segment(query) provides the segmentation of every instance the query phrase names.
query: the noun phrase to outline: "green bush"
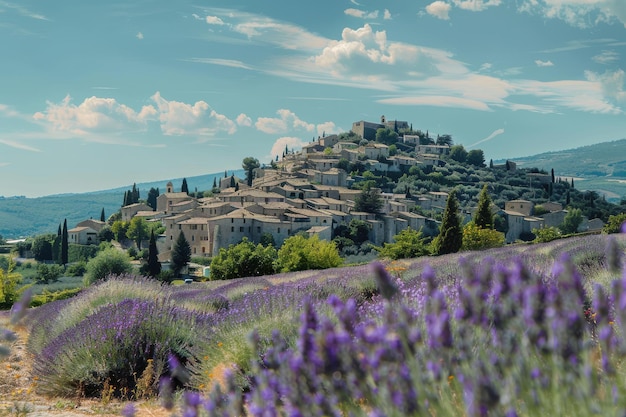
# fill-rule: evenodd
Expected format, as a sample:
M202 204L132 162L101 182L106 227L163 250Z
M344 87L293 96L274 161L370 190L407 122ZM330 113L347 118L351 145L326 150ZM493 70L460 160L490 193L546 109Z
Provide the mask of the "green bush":
M334 242L324 241L320 240L318 236L307 237L302 235L295 235L285 240L278 253L278 258L276 262L276 270L283 272L287 272L317 269L324 269L336 267L342 264L343 261L340 256Z
M398 235L394 236L394 243L384 243L382 247L375 247L374 249L379 252L380 257L394 260L408 258L413 258L430 254L429 246L426 242L426 238L422 237L422 232L409 228L408 228L401 231Z
M462 250L479 250L499 247L505 244L505 234L489 228L483 228L479 227L472 222L466 225L463 229L463 237Z
M31 300L30 307L36 307L55 301L63 300L68 299L75 296L81 292L83 288L72 288L74 289L69 289L51 292L46 290L41 294L34 295Z
M230 279L244 277L258 276L272 274L274 271L274 263L277 257L276 249L272 246L255 245L245 237L240 244L234 245L230 245L227 249L221 248L218 255L213 258L211 264L211 280L217 280Z
M534 241L536 243L545 243L561 238L561 232L559 228L555 227L545 227L537 229L532 229L535 236Z
M132 272L132 266L131 261L127 254L115 248L110 248L101 252L94 258L89 261L86 266L86 273L84 279L85 287L99 281L103 280L110 275L119 275Z
M87 245L69 244L68 249L68 262L78 262L82 261L86 262L97 255L99 248L95 245Z

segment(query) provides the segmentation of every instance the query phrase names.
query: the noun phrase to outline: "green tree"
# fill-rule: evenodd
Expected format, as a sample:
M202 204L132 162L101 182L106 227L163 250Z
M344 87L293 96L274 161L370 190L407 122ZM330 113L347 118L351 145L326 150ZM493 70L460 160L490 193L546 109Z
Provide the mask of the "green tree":
M352 219L348 226L348 237L357 245L361 245L369 239L369 234L371 230L371 225L367 222L362 220L356 219Z
M414 258L427 255L430 253L428 244L426 242L426 238L422 236L422 232L407 227L394 237L394 243L384 243L382 247L374 247L375 250L379 252L380 257L395 260L409 258Z
M181 188L181 192L184 193L189 194L189 190L188 185L186 178L183 178Z
M436 142L437 145L444 146L444 145L451 146L453 145L453 141L452 136L448 134L443 134L445 135L438 136Z
M453 145L450 149L450 158L455 161L462 163L465 163L467 159L468 153L463 146L464 145Z
M35 237L32 243L31 249L36 260L41 262L46 261L51 261L54 259L52 249L53 243L57 235L51 234L43 234Z
M264 246L260 244L256 245L244 237L240 243L235 245L231 245L227 248L221 248L218 255L213 258L211 264L211 279L221 280L245 277L268 275L274 273L274 263L277 257L277 250L272 246Z
M118 242L122 242L125 239L127 239L127 231L129 227L129 222L121 220L117 220L112 224L111 229L115 236L115 238Z
M487 190L487 184L485 184L482 189L479 195L478 204L477 210L473 219L474 224L479 228L488 229L492 229L494 226L494 218L493 214L491 210L491 204L492 202Z
M157 199L159 195L159 188L157 188L151 187L148 193L146 202L148 206L149 206L154 210L156 210L157 206Z
M137 249L141 250L141 242L148 237L149 231L148 225L146 221L143 217L136 216L131 219L130 223L126 232L126 236L134 241L137 247Z
M105 279L110 276L123 274L132 272L132 267L131 260L126 252L118 250L117 248L112 247L99 252L94 258L89 260L86 266L86 272L84 278L84 282L86 286Z
M355 199L355 211L360 212L374 213L377 214L381 212L383 205L383 201L380 195L380 190L372 187L365 187L362 191Z
M563 234L569 234L576 233L579 227L583 220L582 210L578 208L569 208L563 222L559 227Z
M21 274L14 272L15 267L15 263L12 258L9 258L6 268L7 269L0 267L0 303L4 304L5 307L15 302L18 295L18 284L21 282L22 278Z
M456 196L455 190L452 190L449 194L440 229L439 235L432 241L433 253L436 255L441 255L458 252L461 249L463 241L463 232L461 226L461 220L458 214L459 205Z
M191 249L189 244L187 240L181 231L172 249L171 254L171 265L175 276L178 277L185 266L190 262L191 258Z
M462 250L481 250L491 248L500 247L504 245L505 241L505 234L489 228L484 228L470 221L463 229L462 244Z
M69 246L68 238L67 219L64 219L63 227L62 232L61 238L60 259L60 263L65 266L68 262Z
M247 157L243 159L242 166L246 173L247 186L252 186L252 182L254 178L254 170L260 167L260 163L259 160L253 157Z
M477 167L485 167L485 160L484 153L482 150L478 149L473 149L468 152L466 160L467 163L473 165Z
M376 141L385 144L390 145L395 144L398 140L398 134L394 130L387 128L379 128L376 132Z
M276 247L276 244L274 236L270 233L269 232L265 232L261 235L260 240L260 244L264 246L270 246Z
M98 233L98 239L102 242L104 241L109 242L115 239L115 235L109 226L104 226Z
M397 154L398 150L396 145L394 144L393 144L389 146L389 156L395 156Z
M100 219L101 222L105 222L106 220L104 206L101 210Z
M286 272L337 267L343 262L334 243L335 242L321 241L317 235L307 237L301 234L288 237L278 251L278 258L276 262L276 270L282 272Z
M160 273L162 269L162 265L158 260L158 252L154 230L151 230L149 246L148 250L147 271L148 275L152 277L157 277Z
M36 281L39 283L48 284L53 282L57 282L63 273L63 268L59 265L54 264L50 265L41 263L37 265L37 272Z
M622 231L622 227L626 221L626 213L622 213L615 215L610 215L607 222L602 229L603 233L619 233Z

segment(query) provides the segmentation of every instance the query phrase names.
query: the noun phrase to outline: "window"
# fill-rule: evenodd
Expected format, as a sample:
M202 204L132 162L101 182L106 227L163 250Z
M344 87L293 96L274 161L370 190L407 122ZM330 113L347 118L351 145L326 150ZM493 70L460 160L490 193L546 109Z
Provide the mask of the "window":
M231 223L234 223L234 219L232 217L231 219Z
M192 242L195 241L195 235L192 235L192 240L191 238Z
M240 232L244 232L244 228L242 225L239 229Z
M231 232L234 232L234 227L231 227Z

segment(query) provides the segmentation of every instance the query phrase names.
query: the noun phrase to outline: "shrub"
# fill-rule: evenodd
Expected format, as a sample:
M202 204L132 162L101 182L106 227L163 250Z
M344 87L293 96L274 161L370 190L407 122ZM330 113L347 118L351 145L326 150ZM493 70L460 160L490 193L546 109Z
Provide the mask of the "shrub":
M130 259L127 254L115 248L110 248L101 252L94 258L89 261L86 266L85 281L86 286L90 285L98 281L102 280L111 275L120 275L125 273L129 273L132 271L132 267Z
M546 243L552 241L561 237L561 232L559 228L555 227L544 227L537 229L532 229L535 236L534 242L539 243Z
M422 237L422 232L408 228L401 231L398 235L394 236L394 243L384 243L382 247L375 247L381 257L395 260L405 258L413 258L430 254L429 246L426 242L426 238Z
M82 276L85 274L86 268L86 263L85 261L81 261L68 265L66 269L66 275L69 276Z
M626 221L626 213L619 213L621 214L613 215L609 216L607 223L604 226L602 231L607 234L614 233L619 233L622 229L623 226Z
M505 234L488 228L482 228L470 221L463 229L463 237L462 250L480 250L499 247L504 245L505 241Z
M255 245L245 237L240 244L235 245L231 245L227 248L221 248L218 255L213 258L211 264L211 280L217 280L230 279L244 277L258 276L272 274L274 271L274 265L277 255L276 249L271 245L266 247L260 244Z
M276 263L276 270L283 272L287 272L317 269L324 269L336 267L342 264L342 260L334 243L320 240L318 236L306 237L302 235L295 235L285 240L278 252L278 257Z

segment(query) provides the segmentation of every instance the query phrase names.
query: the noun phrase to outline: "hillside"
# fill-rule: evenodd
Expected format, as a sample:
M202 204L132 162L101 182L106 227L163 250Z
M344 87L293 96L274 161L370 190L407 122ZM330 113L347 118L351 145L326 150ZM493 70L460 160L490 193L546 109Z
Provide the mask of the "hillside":
M125 191L132 189L132 185L110 189L78 194L64 194L47 196L36 198L0 198L0 235L6 238L17 238L47 233L56 233L59 224L67 218L69 227L73 227L78 222L91 218L99 219L103 207L107 217L120 209ZM196 190L200 191L211 190L213 183L213 179L223 177L224 173L214 173L200 176L188 177L187 180L190 191ZM165 191L165 185L171 180L177 191L182 183L182 178L136 184L142 198L146 197L150 187L159 188L161 193ZM243 177L243 170L228 171L239 177Z
M626 195L626 138L572 149L550 152L519 158L512 158L520 168L536 167L548 171L554 169L556 175L563 177L573 177L579 179L577 188L591 190L604 194L610 199L618 200Z

